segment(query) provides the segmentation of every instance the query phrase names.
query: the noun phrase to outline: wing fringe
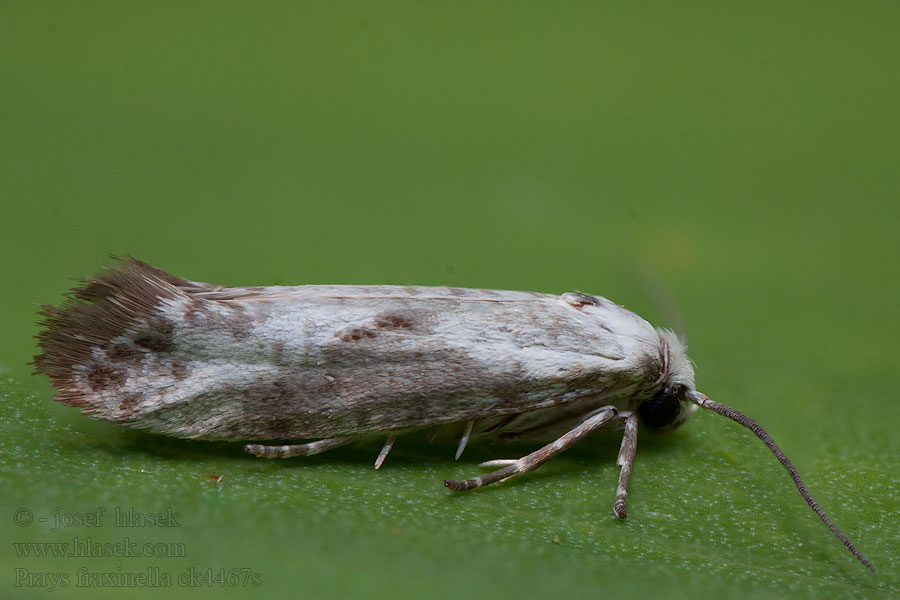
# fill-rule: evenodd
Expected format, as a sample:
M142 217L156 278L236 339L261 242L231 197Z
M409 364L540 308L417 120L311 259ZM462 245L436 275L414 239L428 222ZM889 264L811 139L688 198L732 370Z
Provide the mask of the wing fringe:
M66 294L66 300L58 307L44 304L39 311L41 331L35 336L41 352L33 357L34 374L44 373L50 377L52 386L58 389L56 399L64 404L85 408L91 404L75 383L77 373L92 362L94 348L108 349L114 340L127 332L144 328L153 335L165 335L166 323L160 324L160 306L166 301L207 285L178 278L131 257L112 257L114 262L99 274L83 280ZM148 338L147 343L152 345L154 339Z

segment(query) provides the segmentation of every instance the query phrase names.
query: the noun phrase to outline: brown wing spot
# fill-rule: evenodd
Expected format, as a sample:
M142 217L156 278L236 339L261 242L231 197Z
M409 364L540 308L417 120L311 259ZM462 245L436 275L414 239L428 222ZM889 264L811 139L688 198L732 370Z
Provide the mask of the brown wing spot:
M119 387L125 382L125 374L119 369L111 365L95 363L88 372L86 379L88 386L95 392L103 391L112 387Z
M376 328L385 329L412 329L415 325L415 321L414 317L411 313L397 312L385 312L376 316L374 320L374 324Z
M362 327L357 327L353 328L345 328L335 333L335 337L337 337L342 341L346 342L353 341L358 341L365 338L374 338L377 334L370 329Z
M181 381L187 378L189 371L188 364L185 360L177 359L172 362L171 371L173 376L177 381Z
M572 306L580 310L586 305L595 306L600 306L600 301L595 297L579 292L569 292L562 295L561 299Z
M123 344L114 344L106 354L111 362L125 363L139 362L143 357L143 353L139 351L129 344Z
M134 341L134 344L147 350L160 353L171 351L174 345L174 325L170 320L160 317L149 319L147 326L137 336Z
M134 344L149 351L159 353L166 352L172 349L173 344L171 338L155 332L147 332L134 340Z
M119 405L119 410L125 412L129 412L133 411L135 407L139 404L142 399L142 395L138 393L127 393L123 398Z

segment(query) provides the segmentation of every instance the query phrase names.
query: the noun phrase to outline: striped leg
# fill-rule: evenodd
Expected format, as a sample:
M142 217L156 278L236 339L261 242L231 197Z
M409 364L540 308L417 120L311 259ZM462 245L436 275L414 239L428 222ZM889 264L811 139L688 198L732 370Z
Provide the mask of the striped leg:
M637 416L632 413L622 413L625 420L625 427L619 454L617 460L617 464L620 468L614 511L619 519L624 520L627 516L626 507L627 489L630 475L636 452L637 434Z
M375 470L380 469L383 463L394 444L397 437L391 436L386 441L382 449L376 459L374 465Z
M297 456L305 456L314 455L349 443L357 439L355 436L342 436L340 437L328 438L298 445L286 445L278 446L254 444L247 444L244 448L246 452L265 458L285 458Z

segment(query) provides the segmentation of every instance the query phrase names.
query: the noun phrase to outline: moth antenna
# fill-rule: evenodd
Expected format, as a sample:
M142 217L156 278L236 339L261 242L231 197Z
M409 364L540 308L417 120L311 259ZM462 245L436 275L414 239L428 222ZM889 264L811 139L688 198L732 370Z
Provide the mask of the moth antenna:
M696 391L691 391L686 394L691 401L703 408L708 409L728 418L749 429L759 438L776 457L789 473L799 492L809 506L820 518L830 530L857 559L867 568L874 573L878 573L876 569L845 535L838 529L827 515L810 495L803 480L788 458L765 430L752 419L727 405L713 401L703 394Z

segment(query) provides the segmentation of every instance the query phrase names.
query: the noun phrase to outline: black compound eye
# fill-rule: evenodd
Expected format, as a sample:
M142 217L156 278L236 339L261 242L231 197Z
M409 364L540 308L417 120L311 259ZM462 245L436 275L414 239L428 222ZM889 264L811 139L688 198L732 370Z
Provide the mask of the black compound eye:
M644 423L651 428L660 429L672 425L677 421L681 411L681 403L678 395L672 388L663 388L656 393L653 397L639 405L638 411Z

